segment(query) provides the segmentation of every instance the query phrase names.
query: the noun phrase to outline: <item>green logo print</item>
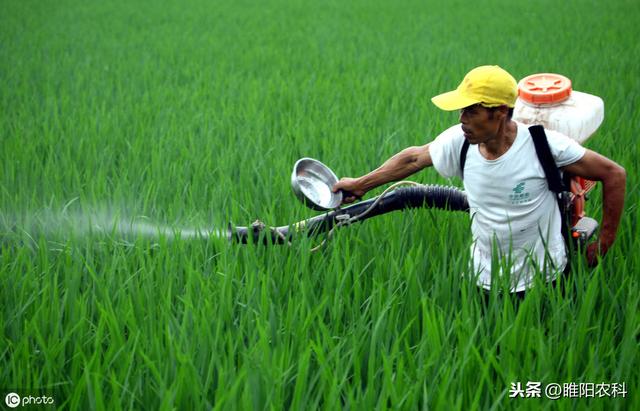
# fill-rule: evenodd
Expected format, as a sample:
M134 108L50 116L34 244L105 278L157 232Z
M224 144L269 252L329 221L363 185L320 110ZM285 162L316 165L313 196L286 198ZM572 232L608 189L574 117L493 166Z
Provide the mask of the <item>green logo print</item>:
M527 203L530 199L530 193L524 192L525 188L525 181L519 183L512 189L513 193L509 195L510 201L511 199L511 204L520 204Z
M521 182L518 184L512 189L514 193L519 194L523 192L524 190L525 182Z

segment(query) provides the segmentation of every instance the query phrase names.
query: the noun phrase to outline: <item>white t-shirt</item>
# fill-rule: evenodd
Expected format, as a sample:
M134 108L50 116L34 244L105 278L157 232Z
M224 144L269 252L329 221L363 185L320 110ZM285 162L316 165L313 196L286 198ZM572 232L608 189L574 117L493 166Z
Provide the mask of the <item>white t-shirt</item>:
M472 261L478 284L486 289L491 289L492 271L492 252L498 266L494 268L494 275L503 275L502 266L511 267L511 292L522 291L531 286L536 272L544 273L548 282L564 269L567 260L565 246L561 231L561 219L555 194L549 190L544 171L537 156L532 138L526 125L517 122L517 137L506 153L494 160L488 160L481 155L477 145L470 145L467 153L463 181L470 207L473 242L471 248ZM461 176L460 154L464 139L463 132L459 123L445 131L429 144L429 148L434 167L443 177ZM545 130L552 154L558 167L566 166L581 159L586 149L563 134L550 130Z

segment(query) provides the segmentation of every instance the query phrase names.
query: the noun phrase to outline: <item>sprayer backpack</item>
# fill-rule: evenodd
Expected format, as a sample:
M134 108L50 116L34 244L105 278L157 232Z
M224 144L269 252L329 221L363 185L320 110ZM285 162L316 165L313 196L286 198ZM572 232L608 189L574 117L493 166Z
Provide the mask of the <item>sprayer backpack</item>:
M566 173L561 173L553 158L543 126L539 125L528 127L534 143L537 156L544 171L550 191L555 192L561 216L562 230L562 235L565 241L568 250L572 251L579 246L584 246L595 232L598 226L597 222L593 219L588 217L578 216L579 219L575 222L573 202L574 196L570 190L571 184L571 176ZM465 138L460 154L460 165L462 178L464 178L464 170L469 143Z

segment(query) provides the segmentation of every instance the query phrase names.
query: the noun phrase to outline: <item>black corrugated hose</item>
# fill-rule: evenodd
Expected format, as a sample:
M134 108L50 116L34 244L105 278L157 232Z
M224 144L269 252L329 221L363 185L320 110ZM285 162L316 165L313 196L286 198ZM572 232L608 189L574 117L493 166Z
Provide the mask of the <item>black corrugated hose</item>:
M416 185L409 187L402 187L382 194L376 205L377 197L319 215L290 225L277 227L269 227L258 220L248 227L238 226L234 227L230 224L227 233L229 240L237 243L246 244L250 242L257 244L282 244L287 243L297 235L314 236L328 230L366 219L393 211L420 207L469 212L469 207L465 193L456 187L432 185Z

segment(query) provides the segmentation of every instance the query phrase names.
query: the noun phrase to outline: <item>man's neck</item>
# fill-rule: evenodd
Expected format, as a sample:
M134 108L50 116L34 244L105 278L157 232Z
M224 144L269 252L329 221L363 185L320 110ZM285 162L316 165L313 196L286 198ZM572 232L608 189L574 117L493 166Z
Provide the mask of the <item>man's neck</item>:
M517 124L512 120L508 120L500 125L500 127L497 131L496 138L490 140L484 143L481 143L479 148L484 157L490 160L498 158L508 151L508 150L512 145L517 135Z

